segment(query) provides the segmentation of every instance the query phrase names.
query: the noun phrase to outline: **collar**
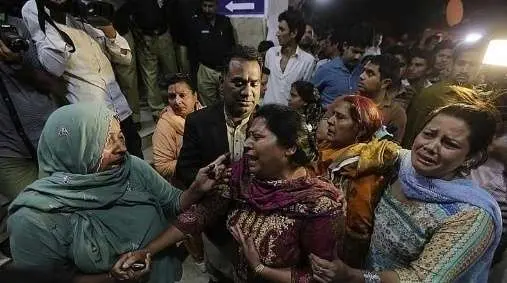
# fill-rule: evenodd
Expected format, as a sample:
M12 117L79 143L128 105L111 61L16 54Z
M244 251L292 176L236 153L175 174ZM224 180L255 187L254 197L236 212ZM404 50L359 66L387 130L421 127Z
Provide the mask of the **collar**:
M239 124L235 123L234 122L228 115L228 114L224 106L224 111L225 121L227 126L233 128L235 128L243 126L248 123L251 115L250 115L242 120L241 120Z
M301 48L300 50L299 44L296 49L295 55L294 53L291 57L292 58L294 58L298 59L301 55L302 57L302 52L304 52ZM276 52L276 56L279 57L281 57L282 54L281 53L282 48L283 47L279 46Z

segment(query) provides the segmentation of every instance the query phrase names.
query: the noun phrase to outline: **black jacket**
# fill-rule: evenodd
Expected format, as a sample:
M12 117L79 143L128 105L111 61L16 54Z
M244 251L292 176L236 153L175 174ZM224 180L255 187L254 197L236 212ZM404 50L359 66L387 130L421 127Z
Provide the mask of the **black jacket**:
M175 176L176 180L183 184L187 188L192 184L199 169L207 165L212 162L221 155L227 153L229 149L223 102L214 105L192 113L186 118L182 148L179 155L176 167Z

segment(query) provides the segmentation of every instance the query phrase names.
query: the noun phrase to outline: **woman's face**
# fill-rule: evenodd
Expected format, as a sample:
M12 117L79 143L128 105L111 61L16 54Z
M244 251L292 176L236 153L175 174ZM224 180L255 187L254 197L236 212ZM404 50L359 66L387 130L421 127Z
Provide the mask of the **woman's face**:
M307 104L301 97L298 93L295 87L292 87L290 93L290 98L288 102L289 107L297 111L303 109Z
M100 164L98 170L100 172L109 170L118 167L123 163L125 159L125 155L127 151L125 143L125 139L121 131L120 123L117 119L113 119L110 124L109 130L105 145L102 154Z
M432 119L417 136L412 147L412 164L416 171L423 176L447 180L453 179L457 174L459 169L467 160L470 148L469 142L470 130L467 124L461 119L443 114L439 114Z
M359 128L356 122L351 118L350 112L351 104L348 102L342 100L335 104L334 103L334 108L330 109L332 114L328 120L328 131L327 129L328 140L332 142L335 147L342 148L351 145L355 143L359 134Z
M245 143L245 156L248 160L249 172L255 174L257 178L265 180L270 180L279 178L289 165L288 157L295 152L279 146L277 138L268 128L265 119L261 117L255 118L249 130L247 139Z
M170 106L176 115L186 118L186 116L194 111L197 100L197 96L192 91L190 87L186 83L182 82L177 83L173 84L168 87L168 102Z

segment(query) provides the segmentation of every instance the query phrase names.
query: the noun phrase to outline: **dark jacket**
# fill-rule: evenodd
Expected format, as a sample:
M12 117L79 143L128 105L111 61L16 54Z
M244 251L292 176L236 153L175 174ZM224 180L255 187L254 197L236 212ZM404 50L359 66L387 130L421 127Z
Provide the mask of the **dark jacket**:
M175 178L187 188L192 184L199 169L207 165L212 162L221 155L227 153L229 149L223 102L214 105L192 113L186 118L182 148L179 155L175 171Z

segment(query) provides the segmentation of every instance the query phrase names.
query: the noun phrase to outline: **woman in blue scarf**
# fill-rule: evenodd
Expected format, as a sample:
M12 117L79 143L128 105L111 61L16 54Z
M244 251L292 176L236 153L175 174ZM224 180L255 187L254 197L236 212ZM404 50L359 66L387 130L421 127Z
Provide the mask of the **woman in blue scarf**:
M55 270L74 273L74 282L116 282L109 272L119 255L142 248L168 227L170 219L199 199L215 182L206 176L213 170L214 174L219 174L225 157L218 158L214 165L201 170L191 188L184 192L171 186L145 162L127 153L119 122L105 105L94 103L79 103L60 108L50 116L43 130L38 147L38 158L41 178L27 187L10 205L8 227L11 234L10 244L15 266L21 269L42 269L46 271ZM145 263L145 270L138 271L128 270L129 274L139 277L151 268L148 282L164 283L177 281L181 273L181 264L168 250Z
M479 105L455 104L442 108L431 115L426 124L415 140L411 151L402 150L399 155L399 160L393 177L375 211L374 228L367 261L368 271L351 268L338 259L332 262L326 261L314 256L310 256L315 281L321 282L487 282L488 274L495 250L498 245L502 229L501 213L498 205L491 195L464 177L470 170L484 162L487 148L494 136L496 123L494 113Z

